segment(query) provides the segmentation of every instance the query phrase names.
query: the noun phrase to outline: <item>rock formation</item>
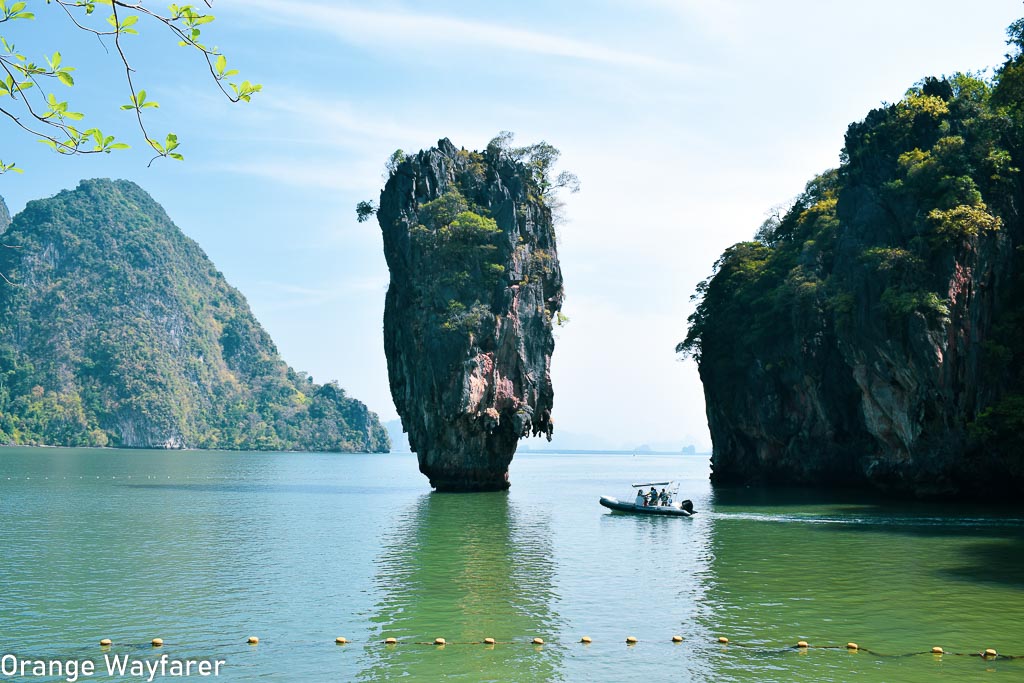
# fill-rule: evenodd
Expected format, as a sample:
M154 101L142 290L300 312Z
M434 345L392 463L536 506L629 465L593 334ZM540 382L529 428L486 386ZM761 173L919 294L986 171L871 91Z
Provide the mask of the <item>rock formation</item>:
M503 490L508 487L508 467L521 436L553 433L550 366L554 343L551 324L560 316L563 293L550 208L545 201L546 170L494 144L482 153L462 151L445 138L434 147L396 164L381 195L378 214L390 276L384 318L384 338L392 396L413 450L432 486L441 491Z
M149 194L127 181L88 180L51 198L30 202L1 237L0 270L11 282L0 281L0 443L157 448L209 448L243 450L388 451L389 441L376 415L334 383L320 384L288 367L238 291L229 285L196 243L182 233Z
M965 75L924 81L901 102L876 110L849 128L841 167L812 181L785 216L767 221L754 241L731 246L716 264L714 275L699 287L700 302L681 350L698 359L713 444L713 481L718 484L768 483L872 487L893 493L927 496L950 495L1019 495L1024 486L1021 429L1024 425L1024 278L1021 168L1024 163L1024 122L1017 93L1024 82L1024 70L1004 71L993 85Z

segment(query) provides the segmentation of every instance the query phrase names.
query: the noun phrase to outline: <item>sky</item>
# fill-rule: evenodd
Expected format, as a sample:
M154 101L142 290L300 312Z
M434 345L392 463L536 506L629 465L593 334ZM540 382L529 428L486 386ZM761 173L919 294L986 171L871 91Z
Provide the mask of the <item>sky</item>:
M595 447L710 447L700 381L693 360L679 360L673 348L685 336L693 289L728 245L750 238L772 207L791 201L815 175L838 164L846 127L883 103L897 101L921 77L997 67L1006 55L1005 27L1024 14L1019 0L861 0L855 3L826 0L641 0L365 2L217 0L203 36L263 90L250 104L232 105L220 96L201 62L152 22L139 21L140 35L124 39L136 80L161 107L147 111L152 132L178 134L185 162L150 161L128 115L117 107L127 101L122 68L111 47L76 29L51 4L29 0L37 20L5 23L0 33L37 60L59 49L65 63L76 67L74 88L56 92L133 148L109 155L62 158L0 121L0 158L26 170L0 176L0 192L13 212L90 177L130 178L152 194L182 230L199 243L232 285L239 288L290 364L322 382L334 379L387 421L395 418L382 343L382 317L388 274L377 224L355 222L355 203L379 196L385 161L395 149L416 152L447 136L458 146L479 150L501 130L514 131L519 144L545 140L562 150L561 167L579 175L582 191L567 197L558 248L566 289L567 326L557 330L553 366L556 432L586 436Z

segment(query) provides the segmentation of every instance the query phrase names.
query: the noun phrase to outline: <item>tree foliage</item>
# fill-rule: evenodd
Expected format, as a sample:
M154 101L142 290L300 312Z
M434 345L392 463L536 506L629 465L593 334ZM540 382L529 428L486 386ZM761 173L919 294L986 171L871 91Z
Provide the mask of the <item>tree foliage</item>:
M538 196L553 213L555 218L559 219L562 203L558 195L558 190L565 189L572 193L579 192L580 182L577 175L565 169L553 176L555 166L562 152L545 141L521 147L513 147L514 133L503 130L488 143L484 153L496 158L504 157L524 165L529 172L533 187L538 191ZM385 163L384 175L385 181L395 174L407 157L403 149L396 149ZM371 200L357 202L356 209L357 222L365 222L378 211L379 207ZM471 174L478 176L484 172L483 154L463 150L459 153L470 161Z
M66 64L59 49L45 52L41 61L16 47L3 33L2 24L19 21L39 21L45 35L45 29L64 19L80 30L96 37L107 50L115 53L124 69L125 101L119 109L131 112L145 144L155 153L149 163L158 158L183 159L176 134L155 135L147 127L145 112L160 107L141 86L128 55L144 23L166 30L179 45L199 54L216 86L232 102L248 102L263 86L237 78L239 71L228 67L227 56L208 44L203 32L216 17L192 5L169 4L166 12L155 11L138 2L118 0L28 0L0 0L0 112L14 127L45 144L58 154L69 155L105 153L128 148L128 144L88 123L87 117L65 99L63 89L75 86L76 67ZM0 173L23 170L13 162L0 159ZM38 14L38 10L61 13L62 17Z
M533 174L536 183L545 199L549 202L555 198L555 191L564 188L575 194L580 188L579 178L573 173L563 170L556 176L552 177L554 167L561 154L558 149L544 141L521 147L513 147L514 133L507 131L502 131L488 143L487 153L506 156L527 166Z
M489 216L487 210L468 201L457 186L435 199L422 204L416 212L420 223L410 231L417 255L418 265L412 279L425 307L435 309L441 320L442 329L449 331L473 331L486 316L488 309L481 301L489 298L488 293L504 279L505 267L497 243L502 233L495 220Z

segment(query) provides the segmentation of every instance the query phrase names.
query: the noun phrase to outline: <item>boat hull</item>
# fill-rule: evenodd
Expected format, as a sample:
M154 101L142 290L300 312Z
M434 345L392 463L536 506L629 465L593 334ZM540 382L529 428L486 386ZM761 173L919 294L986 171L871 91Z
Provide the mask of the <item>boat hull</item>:
M619 512L645 515L691 517L694 513L680 507L668 506L638 506L632 503L624 502L612 497L603 496L599 499L601 505L615 512Z

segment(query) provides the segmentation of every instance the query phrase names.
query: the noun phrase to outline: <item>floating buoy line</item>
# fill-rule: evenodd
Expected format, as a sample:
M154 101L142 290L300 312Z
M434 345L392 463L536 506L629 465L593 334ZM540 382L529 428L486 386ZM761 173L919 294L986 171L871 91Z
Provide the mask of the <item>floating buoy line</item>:
M959 652L949 651L940 646L934 646L927 650L899 653L883 653L856 643L815 645L803 639L791 645L772 648L763 644L752 644L731 641L727 636L719 636L710 641L693 639L687 640L677 633L668 638L643 641L647 643L662 642L678 645L684 642L695 644L719 644L724 652L733 647L755 650L762 652L778 652L797 651L804 654L810 649L841 651L852 653L866 653L877 657L896 658L925 655L932 655L936 659L946 656L977 657L988 660L998 659L1003 660L1024 659L1024 655L1011 655L1000 653L993 647L974 652ZM381 640L363 641L352 641L342 635L333 639L336 645L360 644L365 645L382 644L390 648L398 646L432 646L439 650L449 646L465 646L484 645L490 647L501 645L513 646L526 644L537 646L548 644L563 645L559 640L546 640L539 636L521 640L499 641L492 637L471 641L450 641L440 636L428 641L412 640L400 640L395 637L388 637ZM638 637L630 635L617 641L629 647L637 646L641 641ZM97 643L105 650L118 646L109 638L103 638ZM585 635L573 642L580 645L589 646L595 641L591 636ZM150 640L149 645L154 648L165 647L165 641L158 636ZM260 644L260 637L249 636L241 641L254 646ZM118 643L120 647L139 648L140 644Z

